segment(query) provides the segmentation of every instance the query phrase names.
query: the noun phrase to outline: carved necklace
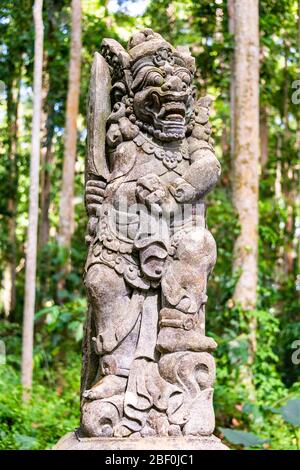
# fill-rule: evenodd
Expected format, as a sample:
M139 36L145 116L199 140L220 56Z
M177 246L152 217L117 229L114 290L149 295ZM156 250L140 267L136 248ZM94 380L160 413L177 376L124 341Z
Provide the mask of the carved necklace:
M162 147L155 143L140 132L133 140L137 146L142 148L146 154L153 154L157 159L161 161L168 170L172 170L176 168L179 163L184 159L188 160L190 158L188 150L188 145L186 141L181 141L177 147Z

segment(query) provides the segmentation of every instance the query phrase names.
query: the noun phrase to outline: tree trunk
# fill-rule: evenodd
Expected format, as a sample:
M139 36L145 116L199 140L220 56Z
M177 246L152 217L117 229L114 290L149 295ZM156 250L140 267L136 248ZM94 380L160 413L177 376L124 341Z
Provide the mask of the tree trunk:
M266 167L268 160L268 151L269 137L268 116L267 108L266 106L262 106L260 110L260 159L262 170Z
M298 274L296 283L300 286L300 237L299 232L296 237L297 255L296 253L297 259L297 270ZM298 75L298 79L300 76L300 0L298 0L298 69L297 67ZM297 126L296 145L297 152L300 152L300 110L298 106ZM300 219L300 199L299 190L296 199L296 218ZM296 171L296 180L298 189L300 185L300 176L299 171ZM300 299L300 287L297 291L298 299Z
M232 161L234 157L234 143L235 113L235 74L234 72L235 68L234 64L235 62L235 58L234 54L232 54L230 66L230 72L231 70L230 79L230 154ZM235 28L235 0L228 0L228 8L229 28L229 32L234 38Z
M259 150L259 49L258 26L258 0L239 0L235 5L235 94L234 153L233 170L234 174L233 183L233 201L238 215L241 228L241 232L235 244L234 270L242 270L235 291L235 300L247 309L255 308L257 296L256 292L257 284L258 202L258 172Z
M281 153L282 145L282 138L280 134L277 136L276 145L276 171L275 186L274 190L276 201L280 201L282 197L282 163L281 165L282 159Z
M72 0L72 26L71 43L68 92L67 99L65 133L63 171L62 178L62 187L60 203L59 228L58 239L59 246L68 252L70 248L72 235L74 230L74 209L73 205L74 193L75 162L76 158L77 130L77 119L79 103L80 85L80 68L81 46L81 0Z
M298 64L299 68L299 73L300 71L300 0L298 0L298 54L299 54L298 58L299 60Z
M47 296L51 279L49 270L50 264L50 254L48 249L45 249L49 241L50 231L50 224L49 213L51 198L51 179L53 160L53 148L54 126L53 118L54 116L54 104L49 94L50 86L50 79L48 69L48 56L46 52L44 55L43 70L42 93L42 113L41 124L42 134L40 180L40 212L38 234L38 250L40 254L40 260L38 266L38 274L39 289L43 294L37 298L36 305L37 310L44 307L44 300ZM51 32L51 22L48 26L48 40L52 39ZM43 323L41 318L38 324Z
M287 216L286 227L286 239L284 249L284 260L285 274L288 275L292 274L294 270L294 262L295 254L293 246L294 230L294 206L296 197L294 189L294 176L293 165L287 159L283 166L284 196L286 207ZM288 63L289 45L285 44L284 80L283 91L283 114L282 119L284 128L283 149L289 145L290 132L289 119L289 82Z
M30 396L30 392L32 385L33 361L34 316L35 306L36 284L36 266L37 244L38 213L39 191L39 174L40 152L40 130L42 98L42 76L43 54L43 23L42 14L43 0L35 0L33 10L35 34L34 53L34 75L33 98L32 132L31 141L30 180L29 209L29 215L27 239L26 254L25 288L23 322L22 366L22 374L23 400L27 400Z
M46 246L49 241L50 225L49 215L49 211L51 199L51 168L53 161L53 142L54 130L53 125L51 121L52 117L47 120L47 135L45 144L44 149L44 155L43 159L44 167L42 175L41 188L41 212L40 225L39 244L39 248L42 250Z
M42 123L41 127L43 131L41 155L41 190L40 201L41 211L39 227L39 237L38 244L39 250L42 250L49 241L49 232L50 230L49 215L51 181L51 166L53 158L53 150L52 148L54 131L53 120L53 104L49 104L49 76L47 68L48 68L48 57L45 52L43 66L44 72L43 76L42 97L43 101L42 112Z
M258 251L258 190L259 178L258 173L259 153L259 31L258 0L237 0L235 4L235 16L234 89L234 111L233 192L233 202L238 216L240 227L240 234L235 242L234 253L233 270L238 274L238 278L234 293L234 301L245 311L255 310L257 299L257 273ZM256 319L254 315L249 318L249 348L248 363L241 378L244 384L253 388L251 369L256 349ZM249 388L249 394L253 396Z
M20 94L20 78L13 79L8 87L7 94L7 114L8 132L9 146L8 150L9 168L9 192L7 204L8 216L8 243L7 258L4 263L3 282L3 303L5 316L10 317L14 310L16 305L16 224L17 198L16 194L17 190L17 167L16 162L17 154L18 132L19 106Z

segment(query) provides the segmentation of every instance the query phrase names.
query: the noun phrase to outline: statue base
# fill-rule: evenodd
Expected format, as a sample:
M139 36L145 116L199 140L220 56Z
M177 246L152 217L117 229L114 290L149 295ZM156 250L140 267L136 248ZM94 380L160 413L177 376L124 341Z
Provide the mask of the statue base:
M228 450L230 449L222 443L220 439L214 436L203 436L157 437L133 438L88 438L80 436L80 431L74 431L76 432L71 432L62 437L54 447L53 450L103 450L107 451L144 450Z

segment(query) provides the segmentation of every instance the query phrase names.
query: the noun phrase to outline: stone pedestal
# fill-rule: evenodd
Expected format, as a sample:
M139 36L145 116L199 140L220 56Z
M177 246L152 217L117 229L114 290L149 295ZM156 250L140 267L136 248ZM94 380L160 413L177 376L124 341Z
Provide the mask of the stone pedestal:
M134 451L145 450L171 450L176 451L185 450L189 450L193 451L198 450L230 450L221 441L221 440L214 436L202 437L185 436L177 437L162 437L134 438L86 438L80 436L80 431L75 431L67 434L60 439L53 449L54 450L96 450L117 451L130 450Z

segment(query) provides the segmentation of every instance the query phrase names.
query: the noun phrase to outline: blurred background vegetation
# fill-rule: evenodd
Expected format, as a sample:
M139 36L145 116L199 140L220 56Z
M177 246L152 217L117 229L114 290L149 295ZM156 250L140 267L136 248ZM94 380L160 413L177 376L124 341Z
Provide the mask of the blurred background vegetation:
M86 307L82 276L86 253L84 242L86 219L83 196L86 129L86 109L89 75L94 52L98 50L103 37L113 37L125 45L132 31L144 27L151 27L175 45L188 43L197 63L196 85L200 94L210 94L213 99L212 124L217 154L223 169L220 184L208 198L208 225L218 244L218 262L209 283L207 314L208 333L220 344L216 352L217 372L215 403L218 436L224 435L236 448L296 449L300 447L300 365L292 361L295 341L300 340L300 232L299 159L300 137L299 126L300 106L292 102L293 84L299 77L299 54L300 32L297 0L260 0L260 86L261 144L259 215L258 299L255 311L244 311L232 300L237 277L232 275L232 257L234 242L240 231L232 199L232 177L230 150L230 93L233 39L229 31L228 5L226 0L131 0L82 0L82 33L81 70L74 194L75 223L70 252L71 266L67 273L62 269L70 254L58 244L60 194L62 182L65 118L68 81L71 28L71 2L66 0L44 0L43 12L44 32L43 109L40 208L34 349L34 379L31 401L22 405L20 379L26 238L28 207L34 49L34 28L31 0L4 0L0 6L0 274L2 281L0 307L0 340L5 342L6 364L0 364L0 449L50 449L62 435L79 425L79 389L82 333ZM249 358L249 315L257 321L256 337L257 347L252 368L255 399L239 379L239 369ZM232 434L231 430L249 434Z

